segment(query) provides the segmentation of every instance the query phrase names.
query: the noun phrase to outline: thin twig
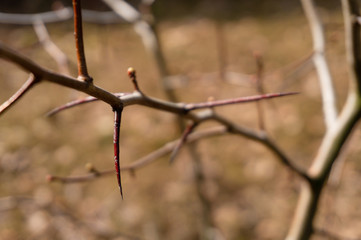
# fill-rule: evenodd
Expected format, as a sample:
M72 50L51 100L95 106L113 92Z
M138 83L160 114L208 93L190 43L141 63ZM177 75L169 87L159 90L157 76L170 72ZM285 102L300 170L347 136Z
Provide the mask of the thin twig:
M5 102L0 106L0 116L7 110L15 103L28 91L37 83L41 80L32 74L31 73L28 79L21 87L18 91Z
M274 93L251 96L229 99L221 100L211 101L200 103L194 103L186 104L184 108L188 111L197 110L195 109L209 108L227 105L242 103L258 101L266 99L291 95L298 94L298 92L291 92L287 93Z
M70 102L58 107L53 109L47 113L46 112L46 116L50 117L61 112L62 111L78 106L83 104L90 103L95 101L99 101L101 100L94 97L85 97L87 98L78 99ZM132 93L114 93L114 95L120 98L120 97L131 94Z
M81 5L81 0L72 0L74 12L74 35L75 39L77 56L78 72L78 79L90 83L94 80L89 76L87 69L85 54L84 48L83 33L82 26Z
M250 129L236 125L224 118L216 115L212 118L222 124L223 126L216 127L192 133L189 134L185 141L188 144L201 139L222 135L229 133L239 135L261 143L273 152L281 161L284 165L288 167L303 178L307 179L309 178L305 172L297 166L292 163L290 159L286 156L280 148L264 134L258 134ZM166 144L162 147L140 159L131 164L121 167L120 166L120 171L133 171L144 167L174 150L181 140L176 140ZM113 170L107 170L105 171L100 171L87 175L75 177L68 177L50 176L47 178L51 181L57 181L65 183L82 182L92 180L95 178L113 174Z
M283 164L301 177L307 181L310 181L310 178L306 172L301 168L293 163L289 157L282 151L274 141L270 139L264 131L258 133L252 130L233 123L227 119L217 114L213 113L213 117L212 119L218 122L227 127L230 133L239 135L258 142L266 147L274 153Z
M143 157L131 164L124 166L120 167L120 171L128 171L132 172L148 165L149 164L171 152L172 152L179 142L179 140L174 140L176 141L169 142L162 147L147 155ZM86 175L78 176L66 177L50 175L47 176L47 180L53 182L69 183L73 183L84 182L96 179L96 178L110 175L114 175L114 169L109 170L100 171L98 169L97 171ZM220 127L216 127L201 131L193 133L188 137L186 143L191 143L202 139L226 134L228 129L220 125Z
M322 236L328 238L326 239L335 240L361 240L361 238L353 238L341 236L331 232L324 229L317 228L313 230L314 234Z

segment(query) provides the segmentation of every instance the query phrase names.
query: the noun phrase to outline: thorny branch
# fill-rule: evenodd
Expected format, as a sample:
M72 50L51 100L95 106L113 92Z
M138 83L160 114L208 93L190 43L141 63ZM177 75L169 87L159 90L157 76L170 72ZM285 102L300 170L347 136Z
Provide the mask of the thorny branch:
M317 12L315 4L313 0L301 0L302 5L310 26L313 40L313 49L314 47L313 59L319 78L321 93L322 93L323 107L325 122L327 129L331 128L337 117L337 112L334 87L333 86L333 82L325 55L325 37L321 20Z
M264 94L256 96L237 98L199 103L175 103L146 96L139 88L134 69L128 73L136 89L133 93L123 93L113 94L92 84L92 79L87 73L82 35L82 27L80 0L73 0L75 33L78 62L78 79L53 72L38 65L31 60L0 43L0 57L16 64L31 73L29 80L10 99L0 106L0 115L8 109L18 100L36 83L42 81L48 81L89 94L91 97L75 101L54 110L51 114L85 103L100 100L110 105L115 113L114 142L114 157L118 183L122 195L122 189L120 175L121 171L133 171L150 163L160 157L173 151L172 159L182 145L203 138L228 133L240 135L262 144L275 154L281 162L304 180L299 201L294 220L286 239L308 239L313 231L312 223L316 212L317 206L324 183L331 169L332 165L339 154L343 145L361 116L361 106L360 33L360 27L357 21L360 17L357 0L342 0L344 14L346 34L346 47L351 79L350 90L346 104L338 119L336 121L336 110L334 106L334 96L331 79L324 55L324 38L321 23L312 0L302 0L303 5L311 26L311 30L314 38L314 52L313 57L321 81L322 89L326 89L327 94L323 93L326 121L329 130L325 135L319 150L310 168L306 171L295 165L267 134L263 131L257 132L234 123L210 110L208 108L253 101L257 101L265 99L296 94L290 93ZM180 139L170 143L128 166L120 167L119 162L119 133L122 108L132 105L141 105L153 108L157 110L170 112L192 120L193 124L185 131ZM49 176L49 180L64 182L77 182L90 180L100 176L104 176L113 173L109 171L93 171L91 174L77 177L67 177ZM194 132L194 128L200 124L211 119L222 125L216 129ZM145 23L138 12L129 10L126 14L131 13L125 19L131 22ZM206 110L196 112L196 108ZM107 2L115 2L110 0L103 0Z
M231 126L231 123L226 122L218 117L214 117L213 113L207 110L199 112L191 112L194 110L247 102L258 101L264 99L285 96L294 94L296 93L285 93L267 94L255 96L237 98L225 100L212 101L201 103L193 103L189 104L181 103L174 103L152 98L143 94L138 91L128 94L112 94L92 84L90 86L88 83L44 69L25 57L6 47L0 44L0 56L18 64L35 75L42 79L46 80L71 88L87 93L90 95L111 105L113 109L120 109L120 108L136 104L153 108L158 110L171 112L193 120L195 122L199 123L206 120L215 119L227 126ZM93 98L89 98L85 100L78 100L74 105L74 102L59 108L55 111L57 112L62 109L66 109L70 106L96 100ZM255 138L259 140L263 138L252 133L249 133ZM232 124L232 132L236 129ZM241 133L244 131L239 129Z

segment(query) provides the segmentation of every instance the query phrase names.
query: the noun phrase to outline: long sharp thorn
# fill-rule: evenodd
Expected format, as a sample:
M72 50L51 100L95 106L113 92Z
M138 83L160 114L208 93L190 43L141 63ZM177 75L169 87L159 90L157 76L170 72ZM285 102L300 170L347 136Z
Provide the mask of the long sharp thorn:
M123 200L123 194L121 180L120 168L119 161L119 135L120 129L121 117L122 109L115 109L114 112L114 133L113 137L114 151L114 156L115 166L117 177L118 184L120 192L122 198Z

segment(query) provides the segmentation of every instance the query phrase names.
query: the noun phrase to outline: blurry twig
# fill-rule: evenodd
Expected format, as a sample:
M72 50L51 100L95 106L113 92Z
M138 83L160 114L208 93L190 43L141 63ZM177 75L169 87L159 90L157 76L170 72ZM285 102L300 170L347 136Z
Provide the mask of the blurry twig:
M174 140L176 141L169 142L162 147L140 159L131 164L124 166L120 167L120 171L128 171L132 172L143 167L144 167L158 159L159 159L167 154L171 153L178 144L180 140ZM70 177L64 177L51 175L47 176L47 180L52 182L73 183L83 182L92 180L96 178L115 174L114 173L114 170L103 170L105 171L96 170L87 175ZM208 137L223 135L227 133L227 129L224 127L214 127L214 128L193 133L187 138L186 143L191 143L200 140L204 138L210 138Z
M260 94L264 94L263 78L264 66L263 59L260 53L254 53L254 56L256 63L257 70L256 75L256 81L257 93ZM260 130L264 131L265 130L265 126L264 111L263 106L261 102L257 102L257 107L259 126Z
M310 26L313 39L313 51L314 49L313 59L319 78L321 92L323 103L323 107L325 122L327 129L330 129L332 125L336 120L337 116L336 99L332 79L326 58L325 57L325 37L322 24L314 2L313 0L301 0L302 5Z
M301 192L293 221L287 235L286 239L309 239L312 233L313 227L313 221L324 184L328 178L333 165L343 148L346 141L351 135L353 129L358 122L361 116L361 67L360 28L359 24L355 21L355 17L360 16L358 0L342 0L342 5L345 27L345 36L347 61L349 69L350 79L349 90L346 102L342 110L340 115L335 122L330 125L331 129L327 131L323 138L317 153L310 167L307 172L311 181L302 184ZM306 5L314 10L313 2L305 2Z
M66 21L72 19L73 15L73 8L67 7L62 9L53 11L40 13L30 14L26 14L6 13L0 12L0 23L6 24L25 25L32 25L34 21L39 20L45 23L50 23ZM82 9L82 17L84 22L99 24L107 24L122 23L127 22L117 14L112 11L102 12L104 11L98 11L88 10Z
M67 56L57 47L51 39L45 26L41 19L40 18L35 20L33 24L34 28L35 31L38 37L39 41L51 57L55 60L58 65L59 71L64 74L69 75L70 75L68 60Z
M324 229L317 228L313 230L314 234L324 237L325 237L330 240L361 240L361 238L352 238L346 237L336 234Z

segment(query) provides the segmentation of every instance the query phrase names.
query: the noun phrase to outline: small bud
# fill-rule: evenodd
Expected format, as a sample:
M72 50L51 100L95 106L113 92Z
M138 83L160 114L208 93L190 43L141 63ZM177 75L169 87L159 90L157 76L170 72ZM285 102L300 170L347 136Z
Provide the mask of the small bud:
M54 180L54 177L53 176L49 174L49 175L46 176L46 181L50 182Z
M86 170L90 172L92 172L94 169L94 167L92 163L86 163L85 166Z
M135 73L135 69L131 67L129 67L127 71L129 77L134 77L136 72Z
M134 68L130 67L129 67L127 71L128 72L128 76L129 76L133 84L136 91L141 92L137 82L136 76L136 72Z

